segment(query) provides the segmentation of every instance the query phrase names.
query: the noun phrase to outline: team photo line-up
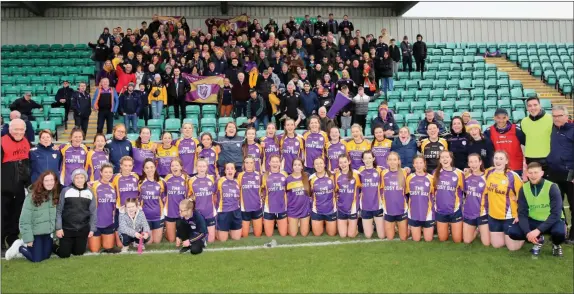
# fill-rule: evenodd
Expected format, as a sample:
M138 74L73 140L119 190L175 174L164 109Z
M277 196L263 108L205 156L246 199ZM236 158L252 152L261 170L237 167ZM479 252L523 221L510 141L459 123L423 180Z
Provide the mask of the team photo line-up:
M439 137L439 123L427 122L427 138L418 143L407 127L400 128L397 139L388 138L383 125L375 125L373 142L364 138L362 126L351 125L351 139L343 140L337 127L322 132L320 116L311 116L302 135L295 132L297 121L285 119L283 133L279 135L274 123L267 123L266 136L257 139L255 127L248 127L243 138L238 136L235 121L225 125L225 137L215 142L209 132L201 134L199 140L193 137L193 124L182 123L181 138L174 141L170 132L164 132L159 143L152 142L150 128L141 128L138 139L132 142L126 139L126 126L117 124L109 141L102 133L95 136L92 151L83 144L84 132L78 127L71 131L69 143L54 147L50 131L40 131L40 144L31 149L24 136L26 125L22 119L11 120L8 135L2 137L3 174L11 172L3 167L13 168L17 177L30 178L32 186L24 202L21 215L12 211L18 218L3 238L13 238L5 257L11 258L20 254L32 261L41 261L54 253L61 257L83 254L87 247L91 252L127 252L130 245L160 243L164 237L185 252L200 253L208 242L234 240L253 235L326 235L353 238L361 231L367 237L394 239L396 231L401 239L433 241L435 229L439 240L470 243L479 235L483 245L519 250L526 239L534 244L532 252L537 257L544 242L544 232L552 235L552 255L562 256L561 243L566 240L567 230L563 210L563 194L558 186L545 178L549 165L530 159L525 175L530 180L523 185L519 168L511 166L518 155L500 148L476 151L456 149L450 138L468 129L469 136L460 139L485 140L478 125L455 116L451 123L451 133L444 139ZM524 128L543 121L550 124L544 131L555 128L560 115L548 118L535 97L526 102L532 115L522 121ZM526 152L532 137L526 128ZM52 245L52 232L59 238L59 245ZM517 135L522 130L512 124L512 135ZM535 119L532 114L537 108L543 119ZM551 143L537 134L537 143ZM566 111L556 106L556 113Z

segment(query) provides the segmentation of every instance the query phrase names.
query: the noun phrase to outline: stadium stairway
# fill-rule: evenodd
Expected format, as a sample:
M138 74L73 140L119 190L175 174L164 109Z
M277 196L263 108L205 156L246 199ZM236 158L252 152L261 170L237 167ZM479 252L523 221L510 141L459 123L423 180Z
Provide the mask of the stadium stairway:
M565 105L568 109L569 113L574 113L574 101L561 94L558 90L551 87L546 84L541 80L533 76L526 70L521 69L514 63L503 57L489 58L485 58L485 62L491 64L495 64L498 70L508 73L510 80L520 80L524 89L531 89L535 90L539 98L547 99L551 101L552 105Z

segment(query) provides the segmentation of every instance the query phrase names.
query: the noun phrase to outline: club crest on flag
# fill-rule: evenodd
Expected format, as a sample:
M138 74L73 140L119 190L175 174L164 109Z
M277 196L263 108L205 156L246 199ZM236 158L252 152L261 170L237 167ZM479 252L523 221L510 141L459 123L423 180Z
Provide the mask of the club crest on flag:
M199 84L201 85L197 85L197 93L199 97L199 98L204 100L208 98L211 94L211 85L203 84Z

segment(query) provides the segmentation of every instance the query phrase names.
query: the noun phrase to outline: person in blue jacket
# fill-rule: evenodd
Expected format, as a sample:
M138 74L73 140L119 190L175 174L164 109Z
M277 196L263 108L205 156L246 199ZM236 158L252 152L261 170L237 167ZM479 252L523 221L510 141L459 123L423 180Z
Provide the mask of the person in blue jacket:
M407 167L413 170L413 162L414 158L417 154L418 148L417 141L414 135L411 135L408 127L404 126L399 129L399 134L393 141L391 146L391 150L398 153L401 161L402 167Z
M135 85L132 81L128 85L127 90L122 93L119 98L118 113L124 116L124 123L129 132L134 134L138 133L138 116L140 112L141 104L141 94L139 91L135 91Z
M385 133L385 137L392 138L399 130L399 126L394 119L394 115L392 113L389 109L387 104L384 102L379 105L379 115L371 121L371 134L374 135L374 129L379 126L382 126Z
M31 182L35 182L38 177L45 171L49 170L53 171L56 175L60 174L62 155L59 149L54 149L53 137L50 131L46 130L41 130L39 134L39 144L32 148L29 154L31 174Z
M305 82L303 91L300 93L301 103L303 107L303 113L304 113L306 117L310 117L311 115L316 114L319 107L319 101L317 95L314 91L311 91L311 86L309 82Z
M113 129L112 139L108 140L104 148L109 151L109 160L114 166L114 173L120 173L120 161L122 157L127 156L133 157L132 145L130 141L127 139L126 128L124 124L117 124Z
M445 132L445 128L443 123L442 120L437 119L436 115L435 117L435 113L432 109L428 109L426 110L425 111L425 118L419 122L417 129L417 133L424 136L427 136L427 128L429 123L436 123L439 128L439 133L441 134Z

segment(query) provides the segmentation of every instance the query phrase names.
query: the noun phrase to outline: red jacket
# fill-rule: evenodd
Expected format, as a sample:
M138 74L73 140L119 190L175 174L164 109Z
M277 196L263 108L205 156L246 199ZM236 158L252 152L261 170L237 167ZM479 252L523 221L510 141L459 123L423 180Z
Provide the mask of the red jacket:
M116 68L116 73L118 80L116 86L116 91L119 95L120 94L125 90L130 82L136 83L136 78L135 73L130 73L128 74L124 72L122 66L121 68L121 64L118 64Z

